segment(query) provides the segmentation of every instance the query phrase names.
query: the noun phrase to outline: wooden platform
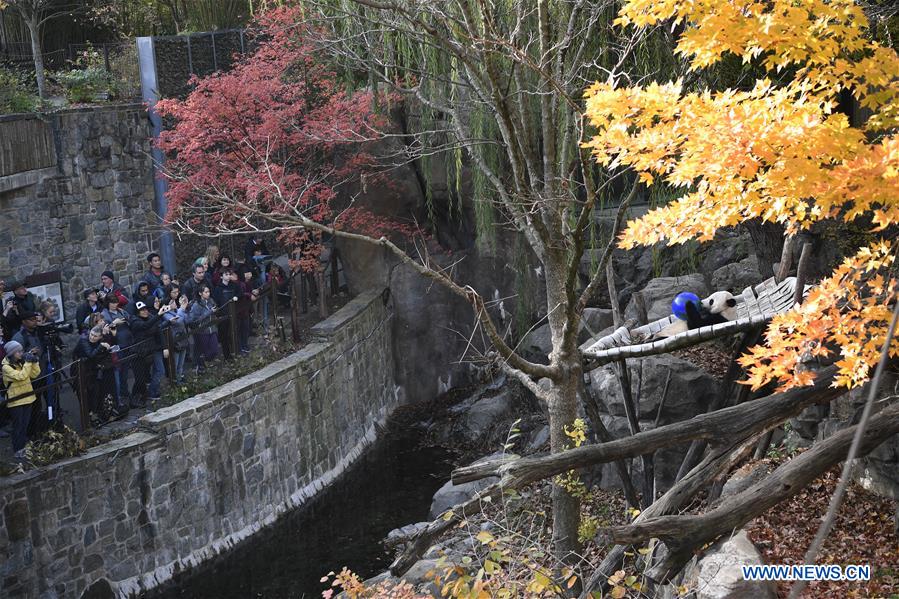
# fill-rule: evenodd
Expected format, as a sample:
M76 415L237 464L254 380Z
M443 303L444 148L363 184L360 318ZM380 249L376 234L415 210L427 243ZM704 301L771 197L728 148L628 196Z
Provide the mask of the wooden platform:
M785 312L793 307L796 282L796 277L790 277L778 284L771 278L753 287L748 287L736 298L738 318L733 321L697 328L669 337L652 340L653 336L677 321L677 317L672 315L632 329L620 327L611 334L597 339L582 352L593 367L624 358L655 355L694 345L720 337L745 331L765 323L777 314ZM810 285L803 292L808 293Z

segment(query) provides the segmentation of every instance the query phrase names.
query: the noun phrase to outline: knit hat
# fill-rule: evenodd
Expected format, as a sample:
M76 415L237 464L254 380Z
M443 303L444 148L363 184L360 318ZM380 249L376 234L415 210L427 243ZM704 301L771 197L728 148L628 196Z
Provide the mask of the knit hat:
M101 277L107 277L111 279L115 280L115 277L113 272L108 270L101 273Z
M22 344L18 342L13 340L14 341L10 341L4 345L4 350L7 356L11 356L13 353L24 350Z

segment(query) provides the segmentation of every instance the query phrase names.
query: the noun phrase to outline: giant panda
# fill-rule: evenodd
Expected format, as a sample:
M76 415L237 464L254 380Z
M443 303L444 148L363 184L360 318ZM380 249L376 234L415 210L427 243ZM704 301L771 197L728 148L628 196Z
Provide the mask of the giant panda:
M736 300L732 294L726 291L719 291L700 301L699 307L692 303L687 303L685 307L688 329L692 329L731 321L737 319Z
M689 330L720 323L736 320L737 316L736 306L737 302L733 295L726 291L718 291L700 301L698 306L693 303L687 303L685 307L687 320L677 320L654 335L653 338L664 338L673 336Z

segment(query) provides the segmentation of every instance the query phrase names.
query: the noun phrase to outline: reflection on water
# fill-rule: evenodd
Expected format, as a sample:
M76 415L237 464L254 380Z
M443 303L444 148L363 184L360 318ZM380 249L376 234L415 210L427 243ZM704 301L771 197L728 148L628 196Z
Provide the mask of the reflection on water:
M364 578L385 570L391 560L379 542L394 528L426 519L433 493L448 479L451 468L449 452L441 449L419 447L415 438L390 435L377 444L341 478L312 502L286 515L274 525L252 537L210 563L179 575L162 589L146 596L155 598L242 599L257 597L269 599L288 599L321 597L321 577L328 572L346 566Z

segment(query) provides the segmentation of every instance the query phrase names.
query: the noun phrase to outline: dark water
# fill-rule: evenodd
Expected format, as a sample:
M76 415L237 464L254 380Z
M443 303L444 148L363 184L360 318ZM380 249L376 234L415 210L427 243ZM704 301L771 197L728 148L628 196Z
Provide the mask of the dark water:
M449 453L443 449L420 447L414 437L391 434L376 445L334 484L312 502L286 515L274 525L248 539L209 564L181 574L163 588L146 596L155 598L238 599L254 598L287 599L320 597L324 586L319 580L331 570L337 572L345 565L364 579L385 570L391 560L379 542L394 528L426 519L433 493L448 479L451 468Z

